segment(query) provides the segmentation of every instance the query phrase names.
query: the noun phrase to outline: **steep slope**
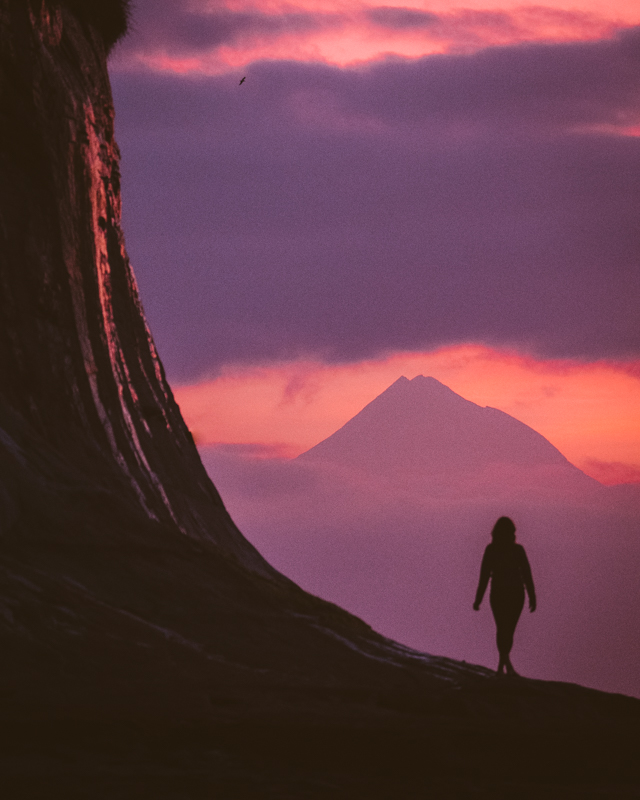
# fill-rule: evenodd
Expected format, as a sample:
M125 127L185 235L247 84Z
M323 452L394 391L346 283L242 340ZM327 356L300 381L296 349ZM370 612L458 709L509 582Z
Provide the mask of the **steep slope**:
M418 376L411 380L401 377L331 436L298 457L303 462L322 462L350 467L400 480L405 477L447 484L459 491L460 481L482 476L506 488L544 485L555 491L559 486L590 491L600 485L570 463L553 445L537 432L504 412L488 407L484 408L466 400L432 377Z
M93 480L105 491L125 497L143 509L147 518L180 528L186 535L214 541L220 548L266 574L268 567L237 531L200 464L191 435L186 428L168 386L143 316L120 227L119 153L113 137L113 108L105 64L105 45L98 30L90 25L92 7L111 35L112 19L101 12L120 3L86 3L82 18L76 18L65 3L2 3L3 76L3 107L8 124L2 124L2 157L0 188L2 270L0 276L0 372L0 413L6 448L25 470L42 468L33 464L34 453L56 452L50 475L72 483Z
M124 4L118 0L0 0L0 85L2 108L0 179L0 511L0 661L3 791L10 797L63 795L67 797L153 797L240 796L244 786L255 796L322 797L336 788L347 797L384 795L399 786L406 797L435 783L467 780L493 786L516 780L527 785L578 780L588 766L600 788L618 781L628 788L638 775L629 743L640 719L637 702L572 687L531 682L499 687L482 668L419 654L383 639L354 617L305 593L271 568L237 530L205 472L167 384L144 319L120 229L119 168L105 51L122 25ZM568 730L578 747L559 764L556 755L560 733ZM508 768L491 754L496 741L511 755ZM524 748L511 735L524 719L529 729ZM490 749L478 734L487 727L492 732Z
M149 637L171 644L196 670L203 699L219 665L243 678L273 670L272 680L284 685L299 672L312 682L340 681L344 653L357 652L362 638L394 660L398 654L357 619L304 593L269 566L236 528L206 473L166 381L143 314L120 227L119 154L113 135L113 110L105 57L123 4L117 0L84 3L80 14L74 2L2 0L0 4L3 124L0 170L0 374L0 488L3 572L5 685L22 686L10 703L70 708L102 707L101 692L111 697L115 710L152 702L173 707L176 697L161 697L167 667L153 645L144 659ZM139 669L149 670L146 682Z

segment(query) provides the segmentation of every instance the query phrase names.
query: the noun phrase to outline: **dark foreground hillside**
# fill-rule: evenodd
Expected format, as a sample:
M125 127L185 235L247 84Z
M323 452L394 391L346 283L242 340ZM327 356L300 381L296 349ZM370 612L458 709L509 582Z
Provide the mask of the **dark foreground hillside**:
M81 4L51 0L0 0L2 130L0 172L0 621L0 770L3 797L162 798L635 797L640 778L636 755L640 725L640 701L565 684L496 679L484 669L413 652L380 637L345 611L308 595L270 567L240 534L208 479L167 384L144 320L121 234L118 154L112 131L113 112L106 69L106 48L123 20L117 0Z
M69 796L105 798L120 797L355 797L635 797L638 788L637 751L640 701L565 684L496 678L483 669L408 651L380 638L347 614L291 588L250 574L218 555L213 547L138 520L135 525L102 506L103 517L89 526L67 509L68 519L30 512L5 544L2 561L2 774L16 796L48 796L52 784ZM28 534L38 526L39 541ZM67 533L77 524L79 536Z

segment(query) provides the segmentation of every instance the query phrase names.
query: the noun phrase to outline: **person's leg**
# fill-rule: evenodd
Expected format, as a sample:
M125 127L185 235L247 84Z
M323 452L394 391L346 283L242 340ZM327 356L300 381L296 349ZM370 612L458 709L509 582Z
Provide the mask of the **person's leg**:
M499 662L498 673L504 672L509 673L510 662L509 657L513 643L513 631L511 628L510 620L503 614L499 614L496 618L496 625L497 631L496 638L499 655Z
M517 675L517 674L510 660L510 655L513 645L515 631L521 614L524 603L524 594L521 601L520 597L514 597L509 605L508 611L502 620L502 651L505 663L505 667L507 675Z
M506 654L505 661L506 674L511 675L517 675L517 674L510 660L510 653L512 649L515 630L518 619L513 620L513 617L506 626L507 630L505 632L505 650Z
M517 675L510 660L510 653L512 649L515 631L524 603L524 589L522 592L494 593L490 596L490 602L496 626L496 641L499 654L498 674Z
M496 595L492 594L490 598L490 603L496 626L496 641L499 657L499 663L496 671L498 675L504 674L509 653L505 649L505 612L504 605Z
M498 666L496 672L499 676L505 674L506 668L506 663L504 658L498 645L499 655L499 661Z

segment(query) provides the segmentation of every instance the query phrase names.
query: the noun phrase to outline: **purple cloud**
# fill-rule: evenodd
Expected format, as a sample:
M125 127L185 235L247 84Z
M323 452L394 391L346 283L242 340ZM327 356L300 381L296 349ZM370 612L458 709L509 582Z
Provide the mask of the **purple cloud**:
M377 25L394 30L416 29L430 27L441 19L438 15L412 8L389 6L380 6L371 8L365 10L365 15L367 19Z
M170 378L184 380L216 371L223 363L311 355L333 360L360 359L396 349L418 349L466 341L513 346L535 355L586 358L637 356L640 349L637 309L640 305L640 138L614 133L640 122L636 75L640 62L640 29L629 29L612 40L554 45L524 45L486 50L473 55L394 59L355 70L291 62L260 62L247 69L248 81L239 91L235 77L186 78L139 73L114 75L118 136L123 153L124 226L145 306Z
M385 6L350 8L345 6L329 11L308 10L294 3L286 8L271 8L267 14L255 8L236 10L217 3L217 8L204 0L139 0L135 5L132 32L119 46L114 63L123 69L132 58L155 56L198 58L205 54L212 56L222 46L237 49L236 57L253 44L268 45L288 35L295 34L299 39L315 32L331 30L370 40L373 25L379 34L385 31L412 37L418 34L425 44L430 41L454 52L478 48L498 42L556 39L602 36L615 29L612 22L586 12L531 6L508 11L460 9L438 14L408 7Z
M186 5L180 0L137 0L131 33L120 44L116 53L116 59L132 53L147 53L160 50L172 55L198 54L204 51L235 42L247 35L276 35L311 31L331 23L335 16L328 14L314 14L303 11L268 14L257 11L234 11L222 8L212 12L204 3L200 6Z

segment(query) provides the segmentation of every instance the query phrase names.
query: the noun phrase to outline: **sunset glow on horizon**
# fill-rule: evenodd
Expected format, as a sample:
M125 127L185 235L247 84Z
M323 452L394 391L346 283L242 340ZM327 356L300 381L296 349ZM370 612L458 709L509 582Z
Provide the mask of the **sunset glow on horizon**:
M327 437L401 376L432 375L466 399L503 410L541 433L578 467L604 483L640 482L640 380L638 332L637 150L640 121L637 81L640 5L616 0L553 0L532 6L512 0L374 2L349 0L138 0L135 13L145 20L118 46L110 63L118 101L118 137L122 147L127 240L154 335L185 418L200 445L244 446L244 453L293 457Z
M640 482L640 381L638 375L640 364L619 365L603 362L588 364L560 360L539 361L513 353L475 345L441 348L431 353L398 353L383 359L340 365L301 361L250 367L228 368L216 379L174 387L175 396L198 445L246 445L250 454L293 458L334 432L402 375L410 379L420 374L434 377L465 398L479 405L496 407L535 429L559 449L571 462L602 483Z

